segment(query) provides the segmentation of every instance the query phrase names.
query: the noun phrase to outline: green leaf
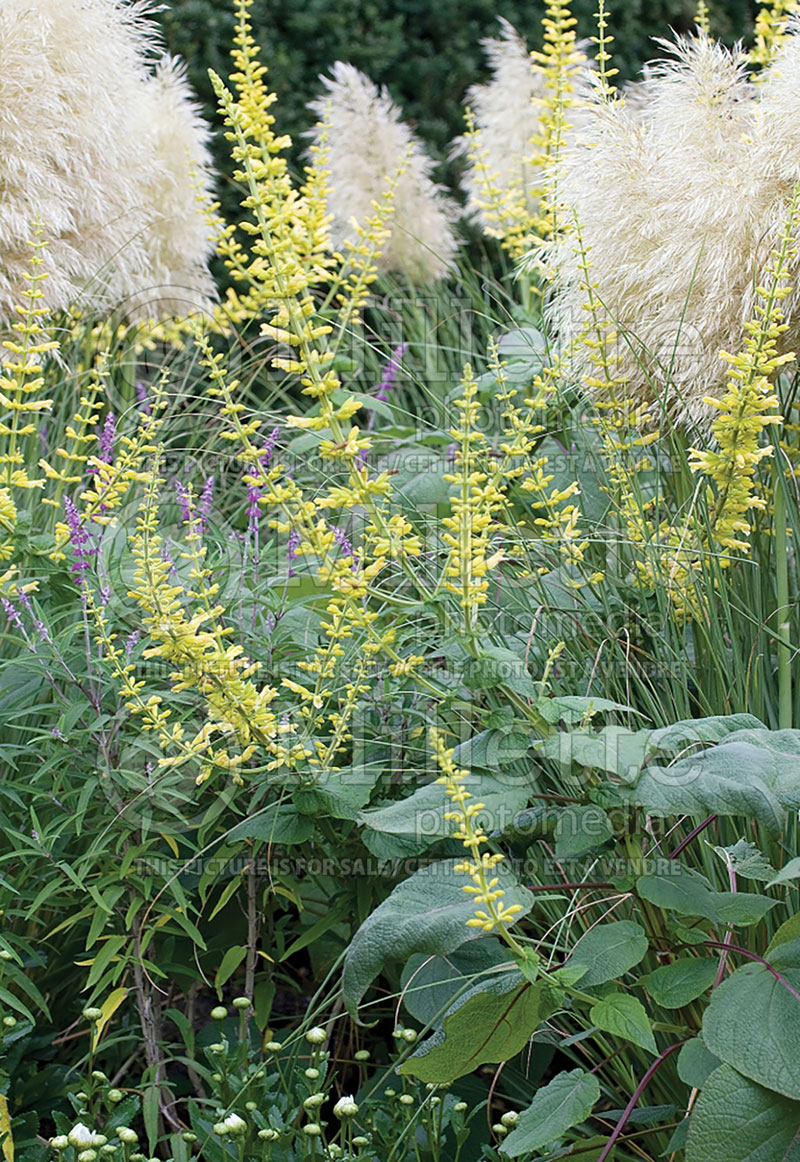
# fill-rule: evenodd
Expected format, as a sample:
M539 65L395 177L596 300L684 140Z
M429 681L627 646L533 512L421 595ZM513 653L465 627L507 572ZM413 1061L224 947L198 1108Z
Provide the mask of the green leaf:
M800 1162L800 1103L780 1097L743 1076L724 1063L711 1074L701 1091L690 1121L686 1152L686 1162Z
M655 1003L665 1008L680 1008L696 999L713 986L717 971L717 961L706 957L683 957L669 964L661 966L649 974L642 977L640 983L644 985Z
M776 871L755 845L741 838L736 844L726 847L713 847L715 851L725 863L731 867L738 877L751 880L767 883L772 880Z
M587 966L580 978L581 988L596 986L619 977L639 963L648 951L648 940L644 930L639 924L631 921L618 921L599 925L589 931L577 942L565 967Z
M662 817L684 814L702 817L712 813L722 816L743 815L757 821L771 834L778 834L784 825L786 812L800 810L800 732L792 730L772 731L763 728L735 731L717 745L679 759L667 766L647 766L633 787L618 788L623 800Z
M596 1077L578 1068L558 1075L546 1086L538 1090L530 1106L521 1112L516 1126L500 1146L500 1152L512 1158L538 1151L557 1141L571 1128L586 1121L600 1096L600 1087Z
M227 950L215 975L214 984L221 1000L221 988L230 978L245 958L247 954L247 949L243 946L233 946Z
M613 829L606 813L599 806L593 805L568 806L560 813L555 829L555 858L560 859L574 858L613 839Z
M531 744L530 732L519 728L488 729L455 747L453 758L456 765L472 770L479 768L490 771L496 771L504 768L510 763L527 755Z
M313 836L314 826L313 819L306 815L300 815L292 804L271 804L256 814L233 827L226 837L230 843L246 839L257 839L286 846L307 842Z
M790 942L800 937L800 913L796 913L780 925L769 944L766 953L766 957L769 958L771 952L782 944Z
M505 687L526 698L533 698L535 692L533 680L527 669L524 659L508 648L483 644L480 655L476 658L469 658L465 661L463 669L463 681L469 690L488 690Z
M459 995L464 995L480 978L484 978L502 965L509 966L510 955L506 947L495 936L473 941L445 957L433 957L416 954L410 958L403 970L401 984L404 1005L409 1014L423 1025L439 1025L443 1016Z
M523 980L517 971L512 971L503 978L480 983L456 1001L444 1018L442 1028L425 1041L397 1070L398 1074L415 1076L424 1082L434 1084L449 1084L483 1064L507 1061L522 1051L537 1028L557 1010L564 995L543 979L533 985Z
M337 819L354 820L370 798L373 789L382 774L380 769L371 769L365 766L351 769L340 769L324 772L316 783L299 788L294 794L294 801L299 811L305 815L315 816L321 814Z
M475 901L463 888L467 880L463 873L453 870L462 860L452 859L423 867L393 890L389 897L375 909L354 935L345 957L343 976L343 994L348 1011L354 1016L359 1003L372 981L388 961L406 961L415 953L445 956L468 941L486 935L482 930L467 926L467 921L474 917ZM506 895L503 903L521 905L523 915L530 911L533 902L531 894L521 887L507 867L500 863L495 872Z
M800 857L795 857L788 862L769 882L766 886L770 887L800 878Z
M159 1102L159 1090L157 1085L151 1085L145 1090L142 1100L142 1111L146 1134L148 1141L148 1149L150 1154L154 1152L158 1138Z
M602 1030L630 1041L656 1054L657 1048L648 1016L641 1002L629 994L613 993L598 1001L590 1010L590 1020Z
M605 726L599 731L585 731L563 732L534 744L538 752L566 767L576 766L606 771L628 782L634 782L641 768L652 731L645 729L634 731L619 725L614 724Z
M704 917L716 924L728 924L745 925L758 922L777 902L763 895L752 893L715 892L704 877L674 861L668 861L664 870L670 874L648 874L637 879L636 890L640 896L661 908L672 910L681 915Z
M800 1100L800 1056L797 1051L800 1040L800 1002L766 966L758 963L748 963L738 969L714 991L703 1018L703 1040L712 1053L747 1077L793 1100ZM769 956L779 973L795 991L800 991L800 941L780 945Z
M126 944L126 936L111 936L105 942L92 963L87 981L87 988L91 988L101 977L114 958Z
M435 782L421 787L407 798L361 813L358 821L373 830L385 833L426 839L430 845L452 834L454 825L443 816L453 808L444 786ZM463 781L463 785L476 801L485 804L480 813L480 822L487 833L505 830L515 815L528 801L530 793L529 781L480 771L471 773Z
M677 1055L677 1069L679 1077L685 1084L698 1089L703 1087L708 1077L721 1063L719 1059L709 1051L700 1037L695 1037L685 1043Z
M652 732L648 749L651 752L676 753L682 750L690 743L699 744L718 743L730 735L743 730L765 730L764 723L750 714L737 714L728 716L714 716L697 719L682 720Z
M638 713L632 707L599 697L564 696L563 697L540 699L537 703L537 710L547 722L555 724L562 720L566 725L576 725L595 716L599 713L614 711Z

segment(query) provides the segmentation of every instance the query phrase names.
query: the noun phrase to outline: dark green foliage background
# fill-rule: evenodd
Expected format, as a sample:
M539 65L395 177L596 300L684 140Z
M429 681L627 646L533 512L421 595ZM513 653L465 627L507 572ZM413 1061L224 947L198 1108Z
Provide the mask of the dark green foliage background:
M438 159L445 159L449 141L462 130L462 103L467 86L486 77L481 39L496 32L498 16L505 16L534 45L540 44L543 0L392 0L255 0L252 23L269 70L269 81L280 99L279 128L291 134L296 144L295 161L301 156L301 135L311 122L305 104L320 91L318 76L337 59L348 61L388 88ZM234 22L231 0L171 0L160 18L169 51L186 59L192 83L213 118L213 95L207 74L209 67L226 76ZM656 53L652 37L669 35L669 27L683 32L692 27L696 0L609 0L616 66L623 78L635 78L642 64ZM727 42L747 35L751 29L756 5L744 0L709 3L715 33ZM596 0L573 0L580 36L594 33ZM219 145L219 171L227 172L225 145Z

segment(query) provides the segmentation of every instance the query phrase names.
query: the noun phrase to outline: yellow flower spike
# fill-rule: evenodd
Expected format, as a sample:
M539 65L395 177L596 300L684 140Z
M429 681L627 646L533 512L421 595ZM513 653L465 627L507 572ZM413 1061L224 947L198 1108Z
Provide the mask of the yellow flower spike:
M491 874L503 859L503 855L480 850L487 841L486 833L473 823L473 818L486 806L479 802L466 807L466 800L473 798L462 784L469 773L466 769L457 768L453 761L454 750L446 748L437 730L431 728L430 739L435 759L443 774L436 781L444 786L448 797L459 809L445 812L444 819L460 824L453 837L459 839L470 852L471 857L456 864L454 870L470 877L471 883L464 885L463 891L474 897L475 905L482 905L486 910L476 909L474 917L466 921L468 927L480 927L486 931L499 934L515 953L522 954L522 948L508 930L508 926L523 909L518 904L505 907L500 902L505 892L499 886L499 878Z

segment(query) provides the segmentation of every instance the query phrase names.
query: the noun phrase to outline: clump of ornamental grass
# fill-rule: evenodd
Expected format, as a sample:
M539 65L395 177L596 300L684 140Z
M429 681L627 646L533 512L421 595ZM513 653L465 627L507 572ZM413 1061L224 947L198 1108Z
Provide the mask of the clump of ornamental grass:
M340 61L333 64L330 77L321 77L326 92L309 105L319 120L311 135L317 150L324 146L328 181L327 209L332 216L331 240L339 250L356 241L359 227L363 228L374 217L380 204L390 197L392 207L386 240L376 260L380 271L406 274L415 283L441 279L450 271L459 245L453 229L457 209L432 177L433 162L405 122L385 88L380 88L354 67Z
M773 62L754 84L747 71L747 56L739 49L730 50L703 34L666 45L674 55L653 65L631 103L600 94L579 138L564 154L562 191L576 229L564 235L550 251L556 286L550 313L565 349L572 352L583 375L590 359L582 339L586 326L586 286L592 280L594 304L608 330L615 332L615 372L626 398L650 408L654 422L668 414L682 424L708 426L712 415L706 398L719 398L725 389L726 369L719 352L741 350L747 323L754 317L759 297L758 280L782 234L797 178L797 80L800 75L800 42L795 24L781 42ZM781 339L780 351L792 350L798 341L794 291L783 306L788 329Z
M185 285L196 307L204 305L214 292L206 267L210 246L198 202L207 196L209 181L208 133L197 112L180 69L166 60L152 73L158 46L143 0L36 0L7 0L0 12L0 177L4 193L0 209L0 318L10 319L23 287L33 227L40 221L45 242L43 299L48 309L59 310L75 304L86 310L145 303L155 314L171 308L176 286Z

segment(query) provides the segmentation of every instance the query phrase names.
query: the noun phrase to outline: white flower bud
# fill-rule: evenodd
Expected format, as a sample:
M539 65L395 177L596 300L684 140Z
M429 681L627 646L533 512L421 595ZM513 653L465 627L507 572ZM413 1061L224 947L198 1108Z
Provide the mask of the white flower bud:
M322 1131L320 1125L316 1123L308 1123L303 1129L305 1134L310 1137L319 1137Z
M68 1143L77 1150L89 1148L94 1145L95 1135L85 1124L78 1122L70 1131L68 1135Z
M333 1108L334 1115L340 1119L354 1117L358 1112L359 1108L352 1095L343 1095L335 1104Z
M327 1035L325 1030L320 1027L314 1027L306 1032L305 1037L308 1043L314 1045L320 1045L324 1043Z
M138 1140L138 1134L133 1129L123 1126L117 1128L116 1133L121 1142L128 1144L135 1144Z
M60 1151L67 1149L70 1145L68 1137L65 1135L58 1135L50 1140L50 1145L53 1150Z

